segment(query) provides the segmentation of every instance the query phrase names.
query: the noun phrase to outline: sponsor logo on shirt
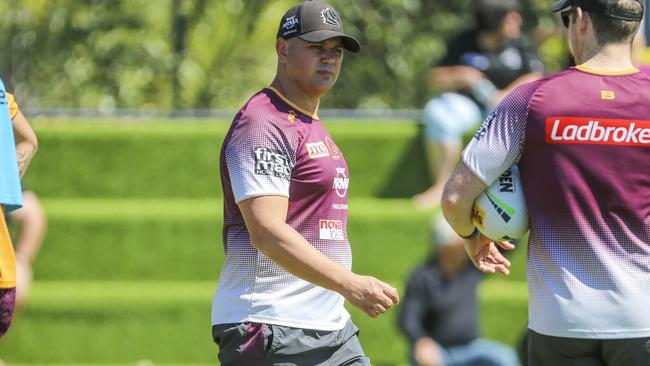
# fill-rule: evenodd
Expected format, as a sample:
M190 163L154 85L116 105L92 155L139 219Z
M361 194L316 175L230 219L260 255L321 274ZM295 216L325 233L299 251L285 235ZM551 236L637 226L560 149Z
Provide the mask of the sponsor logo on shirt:
M346 196L349 183L349 179L346 174L346 169L337 167L336 170L337 175L334 179L332 188L334 189L337 195L342 198Z
M332 209L337 210L348 210L348 204L332 204Z
M546 119L546 142L550 144L598 144L632 146L643 146L650 147L650 121L637 120L639 121L616 119L604 119L577 117L551 117Z
M339 160L341 158L341 154L340 151L329 136L325 137L325 142L328 148L332 158L335 160Z
M601 90L601 99L608 100L612 100L616 99L615 91Z
M255 161L255 174L260 175L269 175L288 180L290 180L291 174L291 169L289 160L287 156L279 152L263 147L257 147L253 150Z
M323 141L319 141L317 142L312 143L308 143L307 142L306 147L308 154L311 159L316 159L330 156L330 153L326 145Z
M319 222L319 238L326 240L344 240L343 223L341 220L328 220L320 219Z
M296 121L295 120L297 117L297 115L295 111L291 110L288 112L287 119L288 121L292 123Z
M492 123L496 118L496 115L493 111L486 119L481 125L480 127L477 131L474 137L477 140L479 140L485 136Z

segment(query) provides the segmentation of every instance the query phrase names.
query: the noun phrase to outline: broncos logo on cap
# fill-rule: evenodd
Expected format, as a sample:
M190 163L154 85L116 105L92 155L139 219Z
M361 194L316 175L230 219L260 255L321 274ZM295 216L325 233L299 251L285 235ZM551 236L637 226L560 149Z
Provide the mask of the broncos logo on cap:
M321 11L321 17L323 21L324 24L326 24L337 27L341 27L341 20L337 13L332 9L330 8L325 8L325 9Z

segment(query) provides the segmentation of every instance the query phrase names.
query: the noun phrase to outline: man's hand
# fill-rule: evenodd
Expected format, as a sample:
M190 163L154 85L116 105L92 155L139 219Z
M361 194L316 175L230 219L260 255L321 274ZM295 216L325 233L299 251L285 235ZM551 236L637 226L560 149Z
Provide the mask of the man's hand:
M414 345L414 358L418 366L438 366L442 365L442 357L440 353L440 346L432 339L428 337L424 337L417 340Z
M490 273L500 272L504 275L509 275L509 268L511 264L497 249L497 245L506 250L513 250L516 246L506 241L494 241L480 234L475 237L465 240L465 249L474 265L483 272Z
M395 304L399 303L399 297L395 288L371 276L365 276L352 274L352 279L341 292L341 295L345 297L352 305L363 311L371 317L375 318L386 311Z

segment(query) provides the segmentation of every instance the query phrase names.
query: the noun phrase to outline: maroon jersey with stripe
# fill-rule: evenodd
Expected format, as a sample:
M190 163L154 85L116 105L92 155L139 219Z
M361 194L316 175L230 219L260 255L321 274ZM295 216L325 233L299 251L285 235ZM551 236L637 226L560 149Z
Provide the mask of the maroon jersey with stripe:
M527 264L529 291L529 327L541 334L578 338L629 338L650 336L650 180L650 76L635 70L606 74L580 66L520 87L513 91L488 118L463 154L463 160L486 184L490 184L506 169L516 162L519 166L531 224Z
M349 171L344 157L318 118L294 105L273 88L267 88L252 97L236 116L226 137L221 151L221 175L224 197L224 226L223 237L225 261L213 303L212 324L235 323L249 321L312 329L335 330L342 329L349 317L343 306L344 299L338 293L316 286L289 273L252 246L249 235L237 203L249 198L267 195L279 195L288 197L288 212L286 222L305 238L309 243L328 257L346 267L351 268L351 253L347 232L347 220Z

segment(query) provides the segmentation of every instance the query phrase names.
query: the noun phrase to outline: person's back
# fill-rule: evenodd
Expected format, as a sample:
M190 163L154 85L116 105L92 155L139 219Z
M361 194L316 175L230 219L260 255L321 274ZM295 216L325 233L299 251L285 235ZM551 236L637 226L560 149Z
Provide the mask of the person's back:
M565 337L632 337L650 331L650 296L638 298L639 293L650 293L650 221L650 141L650 76L634 70L618 75L610 75L580 66L520 89L520 96L531 91L522 157L518 164L522 173L522 180L532 226L527 265L530 291L531 329L544 334ZM581 96L570 99L566 95Z
M444 211L459 233L467 233L471 215L465 205L475 197L503 171L515 163L519 165L531 226L527 264L529 291L529 365L630 365L647 366L650 362L650 313L650 173L650 77L634 68L630 53L632 39L636 34L644 10L639 0L560 0L551 10L561 13L578 66L544 79L520 87L510 94L486 121L463 154L463 161L446 186ZM510 245L471 234L465 244L476 266L487 272L499 271L507 275L509 263L496 250L495 244L510 250Z

